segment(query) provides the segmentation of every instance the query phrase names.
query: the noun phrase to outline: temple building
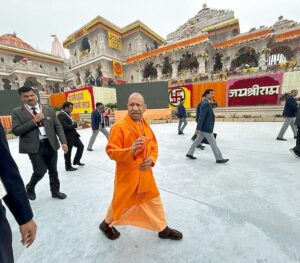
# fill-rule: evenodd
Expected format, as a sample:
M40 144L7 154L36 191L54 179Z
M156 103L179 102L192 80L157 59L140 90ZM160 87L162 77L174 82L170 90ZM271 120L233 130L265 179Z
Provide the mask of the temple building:
M262 26L257 29L253 27L249 32L240 33L239 19L235 18L233 10L225 10L209 9L205 3L202 9L192 18L168 35L166 40L159 36L140 21L135 22L123 28L120 28L101 17L96 18L86 25L69 36L64 42L64 47L69 48L71 53L70 62L74 85L78 86L88 82L102 84L100 79L110 79L113 83L132 82L137 82L163 80L179 81L199 81L217 78L221 76L245 72L255 72L271 70L277 67L288 69L294 69L300 62L300 24L296 22L279 17L278 21L271 27Z
M123 28L119 27L99 16L69 36L63 43L65 48L70 49L70 63L71 67L70 72L72 72L74 85L79 86L87 82L93 85L102 86L102 82L106 80L106 84L110 84L109 80L119 83L123 83L125 78L134 81L134 75L124 71L123 65L129 57L136 56L155 49L166 41L158 35L144 24L139 21L134 22Z
M68 64L63 57L60 57L58 53L54 55L38 51L30 45L19 38L14 32L13 34L7 34L0 36L0 90L3 89L7 90L16 89L25 84L27 84L37 88L41 91L44 91L49 93L61 91L67 82L67 70L66 68ZM58 44L54 40L53 45L56 53Z
M291 71L299 68L300 62L300 23L286 19L280 16L273 26L253 28L247 32L240 32L239 19L235 17L234 12L230 10L210 9L205 3L202 9L193 17L164 39L140 21L136 21L122 28L99 16L94 19L67 37L63 44L64 48L69 49L70 57L66 59L62 46L55 35L52 46L52 54L40 52L20 39L14 34L7 34L0 37L0 89L15 89L28 81L32 84L49 93L61 91L63 87L78 88L86 85L99 86L109 86L129 82L143 82L163 80L169 81L173 84L187 83L226 78L239 74L248 74L272 71Z

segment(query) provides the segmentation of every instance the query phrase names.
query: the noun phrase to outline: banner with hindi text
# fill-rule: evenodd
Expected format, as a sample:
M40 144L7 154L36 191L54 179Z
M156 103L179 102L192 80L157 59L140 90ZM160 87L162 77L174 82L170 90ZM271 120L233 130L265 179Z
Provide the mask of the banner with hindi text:
M108 31L108 46L110 47L118 50L122 50L122 40L121 36L112 32Z
M274 73L276 74L271 74L252 77L244 78L233 79L227 80L227 94L228 106L244 106L267 105L275 105L279 103L279 94L281 94L281 90L283 78L283 73Z
M73 113L91 113L94 109L94 105L93 88L92 86L84 88L78 89L72 91L66 92L66 95L67 101L71 102L74 104L73 109Z

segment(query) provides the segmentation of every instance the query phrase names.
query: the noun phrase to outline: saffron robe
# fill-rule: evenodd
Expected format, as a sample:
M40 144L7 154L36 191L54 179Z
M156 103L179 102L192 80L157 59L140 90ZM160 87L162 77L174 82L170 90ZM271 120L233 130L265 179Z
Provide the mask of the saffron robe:
M143 118L140 123L134 121L127 115L124 119L115 124L110 131L110 135L106 149L107 154L111 159L116 161L116 171L115 175L113 199L108 211L106 218L107 223L110 223L110 226L117 225L132 225L158 231L160 231L167 226L162 205L159 197L160 193L156 185L151 166L145 171L140 171L140 165L149 157L152 161L152 167L154 166L158 155L158 145L155 136L148 123ZM133 156L131 150L132 144L140 137L145 137L145 143L136 152Z

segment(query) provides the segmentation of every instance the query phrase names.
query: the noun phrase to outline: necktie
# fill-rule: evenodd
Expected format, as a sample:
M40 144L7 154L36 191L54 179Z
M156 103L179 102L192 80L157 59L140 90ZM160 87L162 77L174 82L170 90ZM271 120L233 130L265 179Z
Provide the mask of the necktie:
M32 109L32 113L35 117L37 114L37 112L35 107L30 108ZM38 122L35 124L39 127L42 127L43 126L42 122Z
M30 108L32 109L32 112L35 117L37 115L36 108L35 107Z

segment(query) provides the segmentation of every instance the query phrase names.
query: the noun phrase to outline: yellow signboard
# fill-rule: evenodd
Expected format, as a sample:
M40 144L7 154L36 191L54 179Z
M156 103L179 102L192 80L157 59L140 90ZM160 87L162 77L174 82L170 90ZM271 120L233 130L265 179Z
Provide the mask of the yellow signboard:
M67 93L67 101L68 101L74 104L73 107L73 113L91 113L93 110L92 99L92 95L90 90L88 89L83 89L85 90L81 90Z
M119 50L122 50L122 39L120 35L113 33L108 31L108 43L109 47Z
M114 76L118 76L119 77L123 76L123 67L122 63L121 63L117 61L113 61L113 70Z

